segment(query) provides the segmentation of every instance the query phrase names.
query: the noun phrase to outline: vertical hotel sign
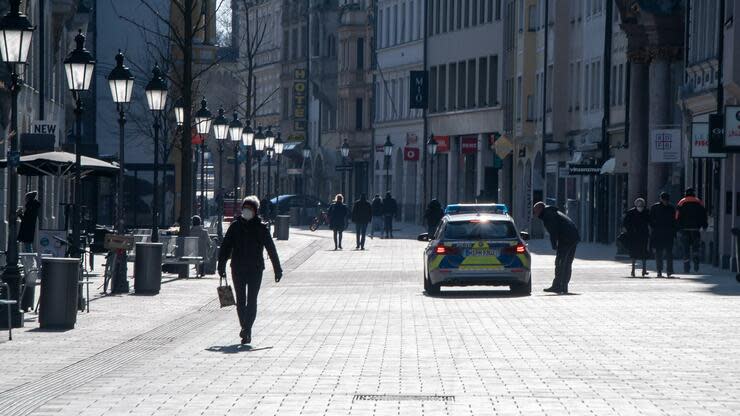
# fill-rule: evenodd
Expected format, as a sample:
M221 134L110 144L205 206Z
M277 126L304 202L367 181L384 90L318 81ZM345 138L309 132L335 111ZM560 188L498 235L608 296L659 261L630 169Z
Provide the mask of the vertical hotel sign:
M306 109L308 104L307 99L307 81L306 76L307 74L305 69L299 68L294 71L293 94L293 130L296 132L306 132Z

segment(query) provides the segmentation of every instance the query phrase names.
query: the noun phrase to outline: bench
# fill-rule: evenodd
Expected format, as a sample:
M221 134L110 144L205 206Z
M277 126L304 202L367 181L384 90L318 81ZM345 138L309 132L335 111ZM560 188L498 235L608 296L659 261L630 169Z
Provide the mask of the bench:
M163 243L163 250L162 265L188 265L188 278L190 271L190 265L196 266L197 277L202 277L202 269L205 262L205 256L199 253L199 237L162 236L159 241ZM178 255L178 248L182 246L182 254Z

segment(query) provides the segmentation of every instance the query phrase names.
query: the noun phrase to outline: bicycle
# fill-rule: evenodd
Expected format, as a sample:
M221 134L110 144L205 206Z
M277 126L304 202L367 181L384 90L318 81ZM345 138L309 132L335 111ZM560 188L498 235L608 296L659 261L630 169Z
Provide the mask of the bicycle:
M322 210L321 210L319 214L315 217L313 218L312 222L309 227L310 231L314 232L318 229L320 225L324 224L328 224L328 215L326 211Z

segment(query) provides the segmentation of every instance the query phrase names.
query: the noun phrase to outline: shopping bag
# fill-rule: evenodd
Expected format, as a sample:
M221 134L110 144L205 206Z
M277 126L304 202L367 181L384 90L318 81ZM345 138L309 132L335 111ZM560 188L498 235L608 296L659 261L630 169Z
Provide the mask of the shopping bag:
M225 307L235 305L235 301L233 292L231 286L228 285L228 283L224 277L220 277L220 284L217 289L220 305L222 308Z

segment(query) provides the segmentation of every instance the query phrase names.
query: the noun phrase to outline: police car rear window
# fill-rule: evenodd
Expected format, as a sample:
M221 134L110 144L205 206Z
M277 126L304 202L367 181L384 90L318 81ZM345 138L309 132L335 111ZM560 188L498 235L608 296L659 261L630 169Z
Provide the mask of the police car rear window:
M444 232L444 239L457 240L482 240L511 239L516 238L516 231L511 221L458 221L447 223Z

